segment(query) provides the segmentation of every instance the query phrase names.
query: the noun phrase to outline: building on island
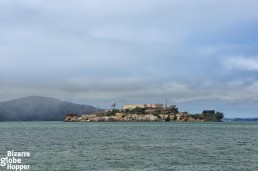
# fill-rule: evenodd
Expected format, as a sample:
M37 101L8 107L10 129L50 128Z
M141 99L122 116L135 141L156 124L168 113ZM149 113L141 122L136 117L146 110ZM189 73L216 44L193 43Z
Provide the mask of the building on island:
M79 115L77 114L71 113L69 113L65 115L65 120L63 121L78 121L79 119Z
M150 109L163 108L163 104L127 104L129 105L125 105L121 108L124 110L129 109L130 110L134 109L138 107L139 108L146 108Z

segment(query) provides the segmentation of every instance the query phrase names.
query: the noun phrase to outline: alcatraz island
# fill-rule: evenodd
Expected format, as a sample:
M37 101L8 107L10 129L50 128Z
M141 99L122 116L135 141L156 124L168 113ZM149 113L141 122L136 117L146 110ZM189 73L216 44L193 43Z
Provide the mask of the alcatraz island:
M213 110L205 110L201 113L195 114L190 114L187 112L180 112L176 106L177 105L169 105L169 106L161 104L135 104L125 105L120 109L116 109L115 104L111 104L111 109L100 112L98 109L96 113L90 114L86 114L79 116L78 114L70 113L65 115L64 122L128 122L132 121L137 122L137 121L142 122L146 121L147 122L161 121L174 122L221 122L224 117L223 113Z

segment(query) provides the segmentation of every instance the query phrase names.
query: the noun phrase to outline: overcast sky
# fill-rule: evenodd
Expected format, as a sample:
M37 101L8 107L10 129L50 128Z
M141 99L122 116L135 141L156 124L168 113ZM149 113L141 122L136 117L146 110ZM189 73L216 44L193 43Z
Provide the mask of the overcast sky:
M204 109L214 109L224 112L227 117L258 117L258 0L129 0L125 1L115 0L0 0L0 7L0 101L10 100L16 98L34 95L47 96L58 98L62 100L108 108L112 102L116 102L118 107L128 103L165 103L166 98L169 104L177 104L180 111L187 111L191 113L200 112Z

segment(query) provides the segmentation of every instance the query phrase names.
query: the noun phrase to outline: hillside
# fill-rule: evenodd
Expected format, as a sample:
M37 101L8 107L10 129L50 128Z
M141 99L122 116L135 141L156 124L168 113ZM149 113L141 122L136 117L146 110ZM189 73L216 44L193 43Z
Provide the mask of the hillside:
M29 96L31 97L26 97L12 100L0 103L0 121L56 121L60 120L61 122L64 118L65 113L72 113L83 114L94 113L96 110L96 108L92 106L86 105L76 104L68 102L61 101L58 99L53 98L49 97L35 96Z

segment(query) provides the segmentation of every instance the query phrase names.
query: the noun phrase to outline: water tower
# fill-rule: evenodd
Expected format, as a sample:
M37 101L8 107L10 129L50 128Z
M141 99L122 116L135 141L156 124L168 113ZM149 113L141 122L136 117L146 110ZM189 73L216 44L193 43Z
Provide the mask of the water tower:
M117 109L116 108L116 104L114 103L113 102L111 106L111 110Z

